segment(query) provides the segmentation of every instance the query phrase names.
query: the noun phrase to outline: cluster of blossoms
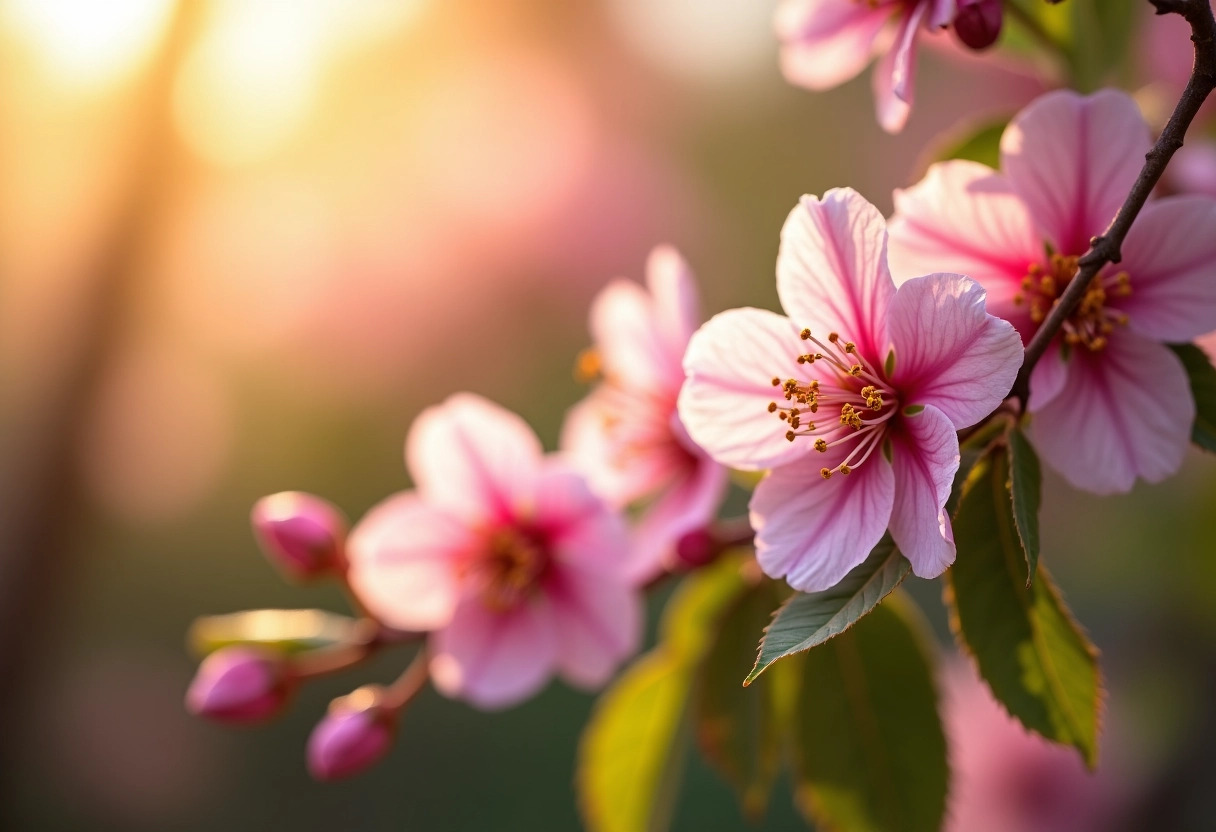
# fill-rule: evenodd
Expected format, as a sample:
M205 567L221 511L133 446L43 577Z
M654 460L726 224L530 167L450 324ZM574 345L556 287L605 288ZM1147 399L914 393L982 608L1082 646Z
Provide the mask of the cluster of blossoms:
M555 675L584 690L602 687L641 644L643 591L668 574L702 567L729 545L753 544L760 571L804 594L836 588L888 534L917 577L937 578L957 559L948 504L961 463L960 438L1004 408L1049 465L1076 487L1100 494L1129 491L1138 480L1158 482L1180 469L1197 411L1189 376L1173 348L1216 329L1216 198L1195 194L1160 198L1145 205L1114 258L1083 286L1077 282L1094 238L1118 215L1151 147L1150 130L1130 96L1110 90L1087 96L1059 90L1034 101L1010 122L1000 142L1000 171L967 160L935 163L920 182L896 193L890 220L852 188L801 198L781 228L775 283L784 315L756 308L729 309L703 323L692 270L676 250L661 246L650 256L644 284L615 280L594 299L589 320L594 346L579 357L576 371L595 388L566 414L558 452L549 454L523 419L471 393L458 394L418 415L407 437L405 458L415 488L386 498L349 531L333 505L296 492L270 496L254 507L254 529L264 550L290 577L334 577L348 590L363 617L357 634L334 650L290 655L254 645L225 646L205 659L187 698L193 712L228 722L258 721L278 714L301 681L355 664L383 645L421 642L414 664L391 686L369 685L335 701L309 742L309 768L320 779L344 778L380 759L391 747L397 716L428 680L443 694L486 709L507 708L539 692ZM1001 31L1002 5L992 0L785 0L777 15L784 71L795 82L820 90L857 75L878 47L886 50L874 75L880 123L899 131L911 107L917 33L950 27L972 48L988 47ZM747 535L732 538L717 521L733 470L763 473L750 497ZM1033 367L1025 350L1056 310L1063 321ZM1059 307L1069 287L1084 291L1075 307ZM1028 372L1028 396L1017 395L1019 372Z

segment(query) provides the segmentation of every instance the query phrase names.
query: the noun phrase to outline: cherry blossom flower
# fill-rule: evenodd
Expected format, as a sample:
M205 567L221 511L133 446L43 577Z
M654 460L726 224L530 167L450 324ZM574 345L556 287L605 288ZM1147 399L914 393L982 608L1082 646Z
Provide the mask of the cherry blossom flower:
M955 0L783 0L776 13L776 31L781 44L781 66L786 79L792 83L817 91L833 88L855 77L864 69L879 46L886 50L874 69L873 82L878 121L885 131L897 133L904 127L913 103L913 86L916 64L916 38L920 28L930 31L948 26L955 14ZM883 38L884 32L894 21L894 39Z
M722 464L741 469L772 469L755 490L750 506L759 562L766 573L806 592L830 588L863 560L888 528L918 576L937 577L954 561L955 550L944 505L960 460L956 430L977 423L996 408L1008 391L1023 357L1017 333L1008 323L984 313L984 289L959 274L931 274L895 287L887 267L885 223L880 213L852 189L836 189L819 198L804 197L785 222L777 266L777 290L787 317L752 308L730 310L714 317L693 336L685 360L686 379L678 410L693 439Z
M703 528L715 515L727 488L727 472L690 440L675 409L684 376L682 360L689 339L700 322L697 290L687 263L673 248L660 246L648 259L646 289L629 280L617 280L601 291L592 305L590 321L595 347L580 358L580 373L603 380L589 396L570 411L563 431L562 446L587 476L595 491L619 508L643 499L651 500L635 531L628 573L637 581L646 581L670 566L676 544L683 535Z
M622 659L632 653L640 636L640 601L623 574L628 542L623 520L589 489L585 479L557 456L546 457L534 432L517 416L475 395L459 394L423 412L410 429L405 456L417 489L394 495L376 507L353 529L347 549L351 587L370 613L385 624L405 630L429 630L431 679L441 691L485 708L506 707L535 693L556 672L575 685L591 688L604 683Z
M1105 266L1030 377L1031 438L1047 462L1077 488L1100 493L1127 492L1137 477L1156 483L1178 470L1188 443L1195 407L1180 359L1161 343L1186 342L1216 327L1216 200L1190 194L1148 202L1122 245L1122 263ZM1059 90L1039 98L1012 120L1001 141L1002 173L967 160L935 164L918 185L895 194L896 213L891 223L891 262L897 279L917 274L929 265L965 272L988 289L988 311L1011 321L1028 341L1077 271L1078 258L1115 216L1139 172L1150 143L1149 131L1131 98L1109 90L1087 97Z

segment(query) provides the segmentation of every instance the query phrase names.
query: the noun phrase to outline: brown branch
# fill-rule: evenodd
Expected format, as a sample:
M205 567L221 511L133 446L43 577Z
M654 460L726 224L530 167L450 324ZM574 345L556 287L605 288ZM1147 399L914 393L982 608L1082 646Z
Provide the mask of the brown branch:
M1183 16L1191 26L1195 57L1192 73L1177 105L1157 141L1147 154L1145 164L1121 208L1106 230L1099 236L1091 239L1089 249L1079 260L1079 270L1027 346L1023 364L1011 391L1024 405L1028 397L1031 372L1063 325L1080 303L1091 281L1106 264L1121 262L1121 247L1132 224L1160 179L1170 159L1182 145L1185 134L1200 108L1216 85L1216 19L1208 0L1150 0L1158 15L1174 13Z

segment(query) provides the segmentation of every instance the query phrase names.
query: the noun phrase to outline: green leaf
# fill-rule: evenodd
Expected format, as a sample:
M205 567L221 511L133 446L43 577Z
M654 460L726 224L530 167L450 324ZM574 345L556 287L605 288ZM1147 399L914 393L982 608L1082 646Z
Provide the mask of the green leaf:
M981 459L965 486L953 527L958 554L955 564L947 574L946 599L952 611L952 627L973 658L996 698L1027 728L1057 742L1075 746L1091 768L1097 761L1101 680L1095 650L1071 616L1045 568L1039 567L1037 580L1029 586L1027 562L1015 528L1014 511L1009 491L1007 455L998 450Z
M791 678L788 674L775 674L760 685L745 689L741 681L754 660L757 639L781 599L774 581L764 580L736 600L719 622L716 639L698 668L694 698L697 738L702 751L710 763L737 792L745 815L759 821L767 807L770 793L780 769L782 739L786 726L782 702Z
M1187 373L1196 407L1196 416L1192 428L1192 441L1198 446L1210 452L1216 452L1216 370L1202 349L1192 343L1169 345L1182 362Z
M296 653L353 641L358 637L358 623L349 617L314 609L264 609L201 617L192 622L187 638L191 650L200 657L226 646L237 644L256 644L288 653Z
M821 592L795 594L778 610L761 641L759 654L745 684L751 683L775 661L786 656L808 650L840 634L876 607L879 602L899 585L910 570L910 566L887 535L875 548L863 563L856 567L834 588Z
M1007 435L1009 479L1008 486L1012 503L1014 526L1019 538L1027 566L1027 586L1033 581L1040 552L1039 513L1041 502L1041 470L1038 456L1020 428L1014 425Z
M803 812L822 827L846 832L936 832L942 825L949 777L946 749L929 659L910 604L896 595L846 632L805 656L801 701L795 721L795 793Z
M674 810L690 735L688 700L692 679L692 668L673 654L660 648L637 661L600 699L581 739L576 780L581 812L588 832L661 832L669 827Z
M666 606L658 646L635 662L600 698L580 742L576 780L580 809L588 832L660 832L669 826L691 736L691 697L696 668L710 648L722 615L743 592L761 578L750 555L728 556L684 579Z

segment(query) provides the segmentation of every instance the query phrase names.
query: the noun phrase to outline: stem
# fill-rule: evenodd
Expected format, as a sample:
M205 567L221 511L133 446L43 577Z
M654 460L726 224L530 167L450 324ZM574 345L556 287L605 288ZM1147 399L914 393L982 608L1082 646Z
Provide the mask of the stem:
M1145 164L1122 206L1108 227L1100 236L1092 238L1090 248L1079 260L1079 270L1027 346L1023 365L1011 391L1024 405L1028 397L1031 372L1063 324L1079 305L1091 281L1106 264L1120 262L1122 245L1133 222L1138 215L1177 149L1182 147L1185 134L1201 106L1216 85L1216 23L1209 0L1150 0L1159 15L1173 13L1183 16L1192 28L1192 40L1195 46L1195 59L1191 75L1179 101L1156 143L1146 155Z
M394 710L399 710L411 702L421 691L429 680L429 660L428 651L425 644L415 656L402 674L386 689L383 701L384 707Z
M385 647L403 643L421 637L423 633L407 633L387 628L370 618L363 618L356 624L356 636L349 642L319 648L294 656L291 660L291 671L296 678L307 679L341 672L363 663Z

